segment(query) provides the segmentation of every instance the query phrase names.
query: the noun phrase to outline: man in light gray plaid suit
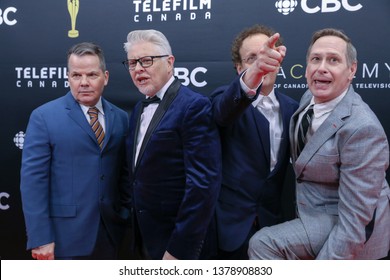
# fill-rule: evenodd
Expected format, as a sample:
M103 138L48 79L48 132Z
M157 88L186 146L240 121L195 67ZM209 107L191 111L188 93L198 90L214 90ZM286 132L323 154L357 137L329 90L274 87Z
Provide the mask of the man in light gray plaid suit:
M291 152L296 178L296 198L298 218L288 222L260 230L250 239L249 255L251 259L379 259L388 255L390 244L390 190L385 178L389 162L389 145L384 130L374 113L354 90L351 83L357 69L357 58L356 51L350 40L343 32L333 29L324 29L314 33L307 55L306 77L309 89L302 98L298 109L292 117L290 125ZM297 147L299 126L303 115L313 103L314 109L311 125L306 136L306 144L299 155Z

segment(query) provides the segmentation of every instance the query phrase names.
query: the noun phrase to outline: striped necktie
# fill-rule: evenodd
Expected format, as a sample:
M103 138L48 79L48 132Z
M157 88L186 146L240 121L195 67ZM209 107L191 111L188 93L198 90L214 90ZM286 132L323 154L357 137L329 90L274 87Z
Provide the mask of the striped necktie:
M103 129L98 119L98 115L99 111L96 107L93 107L88 110L88 113L90 117L90 124L95 135L100 148L102 148L105 134L104 133Z
M299 127L297 138L298 142L297 149L297 155L299 156L305 145L306 141L306 136L311 123L314 111L313 110L313 106L315 105L311 105L308 110L307 110L303 116L300 124Z

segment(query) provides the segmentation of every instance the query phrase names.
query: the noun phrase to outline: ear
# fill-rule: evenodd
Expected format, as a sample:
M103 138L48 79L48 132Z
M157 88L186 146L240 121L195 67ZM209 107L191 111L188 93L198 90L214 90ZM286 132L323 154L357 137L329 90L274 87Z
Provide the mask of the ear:
M245 70L241 63L236 63L235 66L238 76L240 74Z
M350 81L352 81L354 77L357 70L357 63L355 62L354 64L353 62L350 68L350 73L349 77L348 77Z
M168 62L168 63L170 70L173 70L174 66L175 58L173 55L170 55L167 60Z
M105 80L104 85L106 86L108 83L109 77L109 73L110 72L106 71L104 73L104 78Z

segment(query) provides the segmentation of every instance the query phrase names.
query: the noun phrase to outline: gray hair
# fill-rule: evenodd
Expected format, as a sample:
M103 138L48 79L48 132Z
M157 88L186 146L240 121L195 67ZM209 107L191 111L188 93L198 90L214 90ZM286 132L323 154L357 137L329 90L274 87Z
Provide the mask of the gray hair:
M100 64L100 68L104 73L106 70L106 64L103 49L102 51L101 47L94 43L88 42L83 42L75 45L71 47L68 51L67 57L68 65L68 70L69 68L69 59L72 54L73 54L80 57L86 55L95 55L99 58Z
M124 43L124 48L127 54L134 44L141 42L148 42L153 44L157 46L161 53L155 55L172 55L172 52L171 47L168 40L167 39L164 34L159 31L151 29L147 30L139 30L131 31L127 36L127 42Z
M347 65L350 67L353 63L357 63L357 53L356 49L353 45L351 40L343 31L331 28L326 28L317 31L313 34L310 45L307 52L306 59L308 60L312 47L317 40L322 37L327 36L334 36L340 38L346 42L347 44L346 51L346 55Z

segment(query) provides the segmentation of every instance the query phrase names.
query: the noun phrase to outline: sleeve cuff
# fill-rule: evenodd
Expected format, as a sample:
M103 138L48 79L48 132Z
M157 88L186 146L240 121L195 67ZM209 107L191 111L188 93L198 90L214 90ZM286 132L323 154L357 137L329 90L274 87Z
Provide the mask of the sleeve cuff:
M259 85L255 88L250 88L245 84L243 80L243 76L244 76L247 70L245 70L240 77L240 85L242 90L244 91L248 98L252 99L253 98L257 95L258 90L261 86L263 82L263 78Z

